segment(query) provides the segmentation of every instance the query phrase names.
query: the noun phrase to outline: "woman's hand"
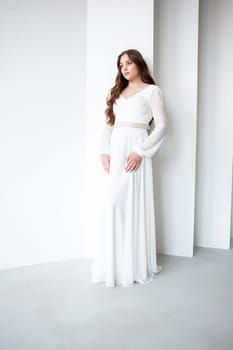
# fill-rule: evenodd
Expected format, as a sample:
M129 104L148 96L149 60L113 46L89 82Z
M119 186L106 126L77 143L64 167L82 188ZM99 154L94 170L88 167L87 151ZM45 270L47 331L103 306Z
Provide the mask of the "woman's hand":
M137 154L138 153L132 152L128 155L126 162L125 168L126 172L129 171L135 171L139 168L142 158L142 157Z
M105 171L105 172L109 173L110 169L110 155L108 154L102 154L101 156L101 160L103 167Z

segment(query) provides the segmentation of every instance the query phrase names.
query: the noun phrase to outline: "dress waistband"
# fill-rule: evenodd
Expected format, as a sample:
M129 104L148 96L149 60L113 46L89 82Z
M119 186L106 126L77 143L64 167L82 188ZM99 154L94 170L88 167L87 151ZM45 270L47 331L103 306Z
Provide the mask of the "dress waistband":
M127 127L140 128L149 129L149 125L141 123L129 122L116 122L114 125L114 127Z

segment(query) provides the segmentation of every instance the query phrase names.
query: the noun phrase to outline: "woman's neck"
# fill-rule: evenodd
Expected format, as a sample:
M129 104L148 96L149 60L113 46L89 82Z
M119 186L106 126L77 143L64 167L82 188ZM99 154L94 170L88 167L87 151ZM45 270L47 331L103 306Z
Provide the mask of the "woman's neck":
M128 82L128 88L133 89L131 90L140 88L144 85L146 84L139 78L137 79L135 79Z

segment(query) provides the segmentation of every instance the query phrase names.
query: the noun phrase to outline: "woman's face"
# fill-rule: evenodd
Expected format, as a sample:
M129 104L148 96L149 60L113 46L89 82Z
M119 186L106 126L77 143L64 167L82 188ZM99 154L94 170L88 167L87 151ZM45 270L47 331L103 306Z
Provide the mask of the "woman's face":
M125 79L129 80L133 80L139 76L139 73L137 65L131 60L127 54L123 54L120 59L120 70Z

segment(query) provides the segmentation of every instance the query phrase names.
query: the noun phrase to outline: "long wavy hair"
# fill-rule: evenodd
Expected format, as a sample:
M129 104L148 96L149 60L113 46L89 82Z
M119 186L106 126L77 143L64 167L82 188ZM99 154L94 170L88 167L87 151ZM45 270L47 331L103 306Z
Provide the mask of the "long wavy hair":
M128 84L128 80L124 78L121 72L120 61L121 57L125 54L127 54L130 60L134 62L138 69L140 77L143 82L148 84L152 84L156 85L156 84L150 73L148 66L144 59L142 55L138 50L134 49L129 49L120 53L117 59L117 64L118 72L115 79L115 84L110 90L110 92L106 100L107 107L105 111L106 119L106 123L110 125L114 125L115 121L115 117L114 113L113 108L115 101L120 95L122 91L126 88Z

